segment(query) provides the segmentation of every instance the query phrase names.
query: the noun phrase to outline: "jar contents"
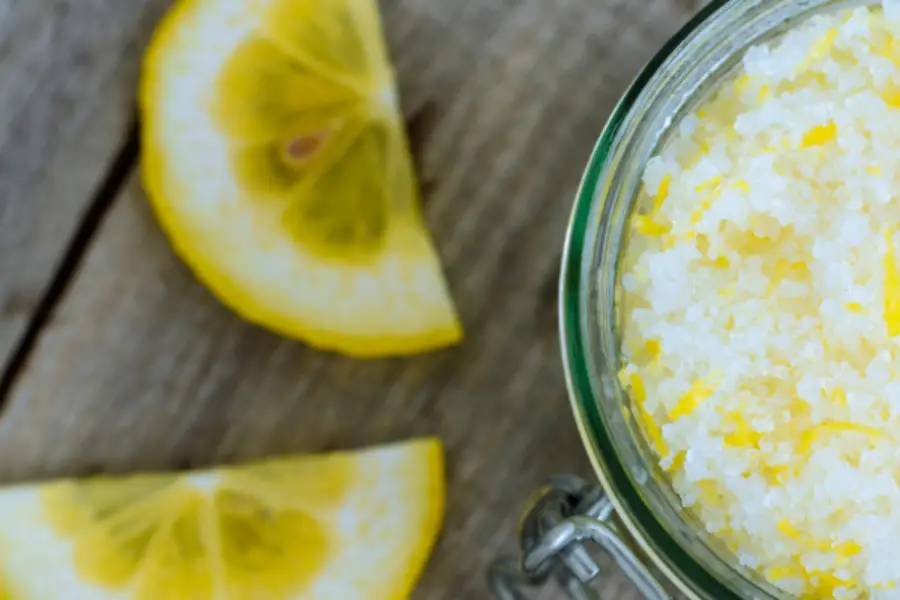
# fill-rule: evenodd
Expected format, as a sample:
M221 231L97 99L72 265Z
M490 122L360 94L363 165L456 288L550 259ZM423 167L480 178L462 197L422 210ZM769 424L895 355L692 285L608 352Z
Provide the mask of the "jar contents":
M747 50L736 73L719 85L694 113L682 119L671 139L646 166L642 198L632 221L622 271L625 365L619 375L636 405L648 439L682 501L741 561L787 592L805 598L900 598L900 303L900 4L893 2L813 17L771 42Z

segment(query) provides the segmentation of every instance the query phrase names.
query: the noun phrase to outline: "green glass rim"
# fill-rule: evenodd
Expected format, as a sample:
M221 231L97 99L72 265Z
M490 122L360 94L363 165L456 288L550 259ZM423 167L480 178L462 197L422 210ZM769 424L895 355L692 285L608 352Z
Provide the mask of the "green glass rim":
M740 0L711 0L666 43L640 72L612 112L593 150L576 196L569 223L562 260L559 295L559 321L563 359L570 399L582 440L601 479L626 524L647 553L679 588L695 597L698 591L718 600L741 600L740 596L709 572L677 542L647 504L639 491L639 485L625 467L611 438L606 420L599 409L589 374L591 370L586 352L589 311L598 310L590 302L589 286L582 284L597 273L592 272L591 249L585 246L586 240L594 241L598 237L587 234L600 225L598 211L605 205L600 200L602 178L617 137L638 98L656 73L676 51L680 45L718 11Z

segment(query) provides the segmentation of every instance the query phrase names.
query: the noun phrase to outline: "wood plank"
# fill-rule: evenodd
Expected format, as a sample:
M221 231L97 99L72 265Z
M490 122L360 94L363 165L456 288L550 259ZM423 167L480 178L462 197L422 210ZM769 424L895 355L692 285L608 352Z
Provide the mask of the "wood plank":
M461 3L438 0L396 0L385 5L386 24L427 195L426 216L442 254L469 336L462 347L409 359L358 361L316 352L242 322L213 299L174 256L152 218L135 176L104 222L76 280L45 330L0 422L0 477L9 481L75 474L200 466L283 453L357 447L422 434L440 434L448 450L448 513L444 534L415 597L440 599L484 597L483 569L495 552L513 550L516 515L528 493L554 471L588 473L587 463L571 420L560 363L556 324L558 262L571 199L592 146L612 105L643 63L687 14L674 0L635 3L630 0L473 0ZM620 576L611 575L606 588L610 598L637 598Z
M169 0L77 0L1 0L0 5L0 373L46 291L64 251L110 163L121 146L133 113L133 99L141 49Z

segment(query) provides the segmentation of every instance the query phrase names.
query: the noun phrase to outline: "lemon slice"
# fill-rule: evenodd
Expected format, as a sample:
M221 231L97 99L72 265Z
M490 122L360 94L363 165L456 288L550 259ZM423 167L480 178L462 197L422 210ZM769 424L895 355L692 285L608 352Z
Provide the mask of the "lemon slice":
M318 347L363 356L417 353L459 342L463 333L431 239L419 209L417 186L375 0L182 0L165 19L146 54L141 85L143 178L151 203L177 252L216 296L246 319Z
M15 599L104 600L110 598L144 600L398 600L408 596L429 554L443 518L443 456L439 441L426 439L352 453L287 458L202 472L72 480L0 491L0 575Z

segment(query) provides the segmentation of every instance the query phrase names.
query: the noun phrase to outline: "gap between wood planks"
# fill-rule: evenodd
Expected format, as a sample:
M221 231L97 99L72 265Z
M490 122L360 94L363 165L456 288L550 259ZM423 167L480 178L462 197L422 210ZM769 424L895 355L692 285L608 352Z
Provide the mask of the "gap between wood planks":
M4 409L10 393L19 375L26 365L43 329L50 319L75 277L96 233L137 163L140 147L139 123L135 116L128 130L127 135L99 186L90 201L82 219L75 231L48 286L44 292L32 316L26 329L13 350L9 361L0 375L0 416Z

